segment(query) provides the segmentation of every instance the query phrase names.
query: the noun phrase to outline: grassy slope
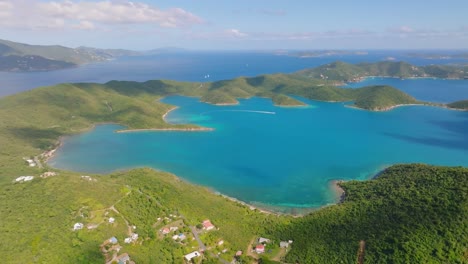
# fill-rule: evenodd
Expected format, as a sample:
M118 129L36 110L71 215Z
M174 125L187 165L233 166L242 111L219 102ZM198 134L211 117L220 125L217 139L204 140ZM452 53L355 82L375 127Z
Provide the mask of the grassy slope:
M74 173L64 172L59 176L43 179L36 179L31 182L20 184L5 184L0 186L0 211L2 215L0 229L2 236L0 243L0 251L6 263L28 263L32 261L43 263L103 263L103 258L99 251L99 245L105 240L115 235L121 242L127 236L125 224L121 216L110 213L117 219L114 226L104 223L94 230L71 231L73 224L77 222L92 223L96 219L79 217L79 209L85 207L87 212L104 209L114 205L132 224L137 226L137 231L141 237L155 237L159 229L151 227L158 217L168 216L171 212L185 215L188 224L195 225L205 219L211 219L213 223L222 228L215 232L217 236L228 241L233 249L245 249L252 236L264 233L265 222L276 226L280 221L285 222L290 218L271 217L251 210L244 206L228 201L224 198L213 194L205 188L188 184L169 174L147 169L138 169L128 172L96 177L97 182L87 182ZM181 263L182 256L192 249L184 249L170 239L160 240L154 238L136 246L121 244L137 263L149 263L149 259L156 263ZM143 193L143 199L135 198Z

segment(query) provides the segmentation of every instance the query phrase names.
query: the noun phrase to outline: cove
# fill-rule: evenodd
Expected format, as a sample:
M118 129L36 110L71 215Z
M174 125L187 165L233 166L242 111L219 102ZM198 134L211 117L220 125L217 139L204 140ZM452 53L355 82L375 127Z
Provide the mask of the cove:
M385 167L399 163L422 163L453 166L468 166L468 112L454 111L441 108L422 106L405 106L386 112L373 112L349 108L343 103L328 103L299 99L307 103L308 107L275 107L269 99L259 98L244 99L236 106L218 106L201 103L198 98L173 96L164 98L163 102L180 107L166 115L166 120L171 123L193 123L216 129L208 132L147 131L128 133L113 133L124 127L117 125L100 125L90 131L67 138L48 164L54 167L86 173L108 173L113 171L138 167L149 167L173 173L187 181L209 187L224 194L251 204L280 208L285 212L296 208L315 208L336 202L336 197L329 184L331 180L364 180L372 177Z

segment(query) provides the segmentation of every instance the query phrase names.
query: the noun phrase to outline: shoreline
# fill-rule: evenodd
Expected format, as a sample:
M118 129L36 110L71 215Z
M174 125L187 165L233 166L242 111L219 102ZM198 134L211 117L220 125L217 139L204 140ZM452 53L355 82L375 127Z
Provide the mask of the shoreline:
M379 109L367 109L363 108L353 105L346 105L345 103L345 107L360 110L374 112L385 112L390 111L397 108L401 107L410 106L430 106L439 107L439 106L424 104L400 104L387 107Z
M389 76L361 76L363 77L358 77L357 76L358 80L352 80L347 82L343 81L345 85L352 83L353 84L363 82L367 80L367 79L382 78L387 78L405 80L416 80L420 79L437 80L465 80L467 79L459 78L444 78L425 76L427 77L407 77Z
M346 197L346 193L344 189L342 188L341 183L345 182L343 181L345 180L333 180L331 181L330 182L330 186L333 190L335 194L336 198L336 204L340 204L343 203Z
M183 128L179 128L175 127L177 128L157 128L137 129L128 129L118 130L114 132L117 133L129 133L136 132L155 131L177 131L194 132L198 132L196 131L202 132L209 131L213 131L216 129L203 127Z
M170 112L175 110L179 108L178 106L175 106L171 108L162 115L162 117L163 121L169 124L165 118L166 118L166 117Z

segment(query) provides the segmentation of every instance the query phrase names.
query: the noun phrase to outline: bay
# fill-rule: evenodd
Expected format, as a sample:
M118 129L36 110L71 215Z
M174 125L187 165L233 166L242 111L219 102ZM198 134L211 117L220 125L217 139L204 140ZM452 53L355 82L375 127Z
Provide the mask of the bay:
M412 106L402 107L386 112L373 112L349 108L342 103L329 103L304 100L309 106L293 108L275 107L269 99L255 98L240 100L240 104L235 106L217 106L201 103L198 99L178 96L164 98L163 102L179 106L179 108L167 115L167 121L173 123L192 123L214 128L212 132L159 132L151 131L131 133L113 133L122 126L114 125L100 125L91 131L68 138L49 164L54 167L89 173L107 173L112 171L140 167L149 167L173 173L190 182L210 187L214 190L252 204L259 204L289 212L297 208L315 208L335 202L336 197L329 185L331 180L363 180L368 179L387 166L399 163L422 163L453 166L468 166L468 113L427 106Z

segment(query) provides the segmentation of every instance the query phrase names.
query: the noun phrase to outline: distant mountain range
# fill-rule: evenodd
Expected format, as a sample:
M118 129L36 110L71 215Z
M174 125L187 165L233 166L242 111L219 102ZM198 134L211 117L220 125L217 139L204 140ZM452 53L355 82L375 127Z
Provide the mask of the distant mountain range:
M87 63L103 61L115 58L121 56L126 56L139 55L141 52L119 49L101 49L85 47L72 48L56 45L47 46L41 45L32 45L14 42L6 40L0 40L0 71L44 71L61 69L73 67Z

